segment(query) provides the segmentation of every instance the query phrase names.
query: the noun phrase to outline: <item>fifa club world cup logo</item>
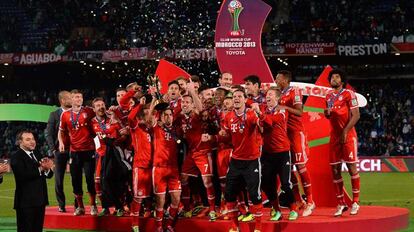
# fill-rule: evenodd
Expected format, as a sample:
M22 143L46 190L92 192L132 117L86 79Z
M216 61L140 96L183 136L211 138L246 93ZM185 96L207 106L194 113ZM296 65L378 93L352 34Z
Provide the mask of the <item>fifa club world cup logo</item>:
M232 21L232 29L230 33L231 36L238 36L242 35L242 32L239 25L239 17L244 8L243 7L240 1L236 0L231 0L228 6L228 9L230 13Z

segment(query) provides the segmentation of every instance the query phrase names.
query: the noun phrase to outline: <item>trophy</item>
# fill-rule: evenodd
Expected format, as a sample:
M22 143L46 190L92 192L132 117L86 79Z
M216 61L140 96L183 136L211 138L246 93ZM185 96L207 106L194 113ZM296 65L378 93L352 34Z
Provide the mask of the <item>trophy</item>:
M228 9L231 15L232 23L232 29L230 33L230 35L235 36L239 36L242 34L240 29L239 22L239 17L244 8L243 7L240 1L236 0L231 0L228 6Z
M147 79L149 86L150 87L154 87L156 89L155 98L157 99L157 103L155 104L158 104L158 102L162 102L162 96L160 92L161 87L161 83L158 77L158 76L154 75L156 76L148 76Z

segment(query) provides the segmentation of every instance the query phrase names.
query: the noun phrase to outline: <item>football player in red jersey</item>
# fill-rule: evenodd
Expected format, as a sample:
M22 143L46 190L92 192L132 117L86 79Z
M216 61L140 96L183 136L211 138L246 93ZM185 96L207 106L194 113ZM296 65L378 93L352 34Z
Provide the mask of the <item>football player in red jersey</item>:
M82 107L83 101L83 96L81 92L77 90L71 90L72 105L72 109L62 113L58 135L59 143L59 149L61 152L65 151L64 136L68 135L70 139L70 171L72 179L73 192L75 195L78 206L74 213L75 216L84 215L85 211L83 201L82 176L82 168L86 178L87 187L90 197L91 215L97 215L98 211L96 205L96 193L94 183L95 161L95 147L92 135L92 131L90 125L90 121L95 115L91 107Z
M226 181L225 197L230 215L233 225L230 231L239 231L239 223L237 217L237 207L236 198L240 191L242 186L241 179L245 182L250 199L253 204L250 209L256 221L255 226L255 232L261 231L262 204L261 191L261 166L259 157L261 156L261 135L259 131L260 121L254 110L246 108L246 96L244 90L239 89L234 91L233 95L234 111L227 113L223 123L223 128L219 134L219 141L225 142L230 139L233 149ZM259 116L263 119L263 115Z
M95 187L97 195L100 199L103 209L99 216L110 215L108 202L106 202L108 198L102 198L102 186L101 181L102 161L105 155L110 144L106 144L108 140L113 140L113 144L116 146L119 145L128 133L125 128L123 128L113 112L107 112L104 100L101 98L95 98L92 102L93 109L96 115L91 121L91 125L96 137L95 139L99 141L98 143L96 140L96 152L98 156L96 165L95 178ZM115 196L115 198L111 199L114 203L117 211L117 216L122 216L123 214L122 204L121 200L121 196ZM110 113L110 117L107 116L107 113Z
M222 193L221 200L221 212L223 215L223 219L228 219L227 212L225 205L224 193L225 191L226 176L230 160L231 152L232 152L232 148L231 144L224 143L220 142L222 143L218 143L216 161L217 173L220 184L221 192ZM214 95L214 99L215 105L209 110L210 116L214 124L218 128L220 128L223 120L228 112L233 110L231 109L227 110L224 105L224 101L226 100L226 96L229 92L228 90L222 87L218 87L215 91ZM231 108L230 106L227 107Z
M205 128L201 113L203 110L202 104L194 88L194 82L187 83L187 90L190 95L186 95L182 96L182 113L177 120L181 125L181 129L188 146L188 152L182 166L181 182L182 184L182 196L181 196L185 211L184 216L187 217L191 217L192 213L189 209L190 207L190 190L188 184L188 180L189 176L196 177L201 173L203 183L207 190L208 200L210 206L209 211L209 217L211 221L216 220L215 203L215 192L212 180L212 172L213 174L212 165L211 152L212 150L211 143L202 141L202 134L205 133Z
M168 83L168 92L163 97L164 102L166 102L170 104L170 107L173 111L175 118L180 112L181 114L181 101L180 88L179 83L175 80L174 80Z
M129 125L131 132L131 136L134 149L133 174L133 188L135 207L133 214L132 230L135 232L139 231L139 219L138 215L140 211L141 206L144 199L149 197L151 193L152 181L152 163L153 159L152 154L152 139L151 135L152 125L150 121L150 106L145 105L145 97L141 97L139 104L133 97L140 89L136 83L130 84L130 89L121 100L122 105L129 101L131 108L128 118ZM152 106L155 102L154 100L151 102Z
M266 104L261 110L265 116L263 123L263 127L264 131L263 136L264 141L263 152L261 159L262 163L262 182L267 184L261 186L273 207L270 220L275 221L282 219L281 209L280 211L276 182L278 176L279 178L282 190L286 195L288 205L289 203L290 209L289 220L296 220L298 216L297 209L294 199L292 188L290 180L291 172L290 142L287 133L287 127L288 113L285 109L281 109L278 105L278 101L281 95L281 90L276 87L272 87L267 91L266 100Z
M232 88L233 81L233 77L231 73L227 72L222 72L224 73L221 73L218 80L220 87L230 90L231 86Z
M265 95L264 93L260 91L261 86L261 82L259 77L254 75L251 75L244 78L245 84L245 89L248 97L247 104L249 107L252 103L256 103L260 104L265 103Z
M159 110L160 119L153 129L154 147L154 158L152 175L153 183L153 189L156 196L156 219L157 227L156 231L163 232L163 226L164 208L167 189L171 197L171 203L169 207L169 218L165 226L167 232L174 232L173 223L177 214L180 201L181 189L181 185L178 168L178 145L181 141L176 128L173 124L173 110L166 104L161 103L155 107Z
M326 117L329 118L331 126L330 141L330 162L334 179L334 183L336 188L338 204L337 210L334 215L337 216L341 216L348 208L344 200L343 180L341 174L342 162L345 162L348 168L351 179L353 197L353 201L350 214L355 215L358 213L359 207L360 177L357 168L358 159L357 154L357 134L354 126L358 121L360 116L356 94L351 90L345 89L346 83L346 75L340 70L333 69L329 75L329 81L334 91L326 95L327 108L324 112Z
M299 206L304 206L304 210L302 216L310 216L315 207L315 204L313 200L310 175L306 167L306 165L308 158L309 149L303 124L301 120L301 116L303 112L302 95L299 88L290 86L290 82L292 78L292 75L290 71L282 70L277 73L276 80L277 86L282 89L282 95L279 101L280 106L289 112L287 131L290 141L292 160L299 174L306 197L307 202L304 205L300 193L298 184L299 182L294 172L292 170L292 176L293 190L295 197L295 199Z

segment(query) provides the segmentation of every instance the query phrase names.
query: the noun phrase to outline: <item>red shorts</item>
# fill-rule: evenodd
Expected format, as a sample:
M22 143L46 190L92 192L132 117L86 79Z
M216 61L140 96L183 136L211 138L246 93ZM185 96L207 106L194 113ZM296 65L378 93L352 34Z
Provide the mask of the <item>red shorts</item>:
M134 198L146 198L150 196L151 195L152 179L152 168L146 168L134 167L133 170L133 188Z
M165 194L167 190L168 187L168 193L175 192L181 192L181 183L179 179L179 173L177 168L169 167L153 167L152 173L153 185L154 194Z
M355 136L348 136L347 140L345 144L340 143L340 137L335 137L331 136L329 145L330 149L330 164L332 165L339 164L343 162L350 163L356 163L358 162L357 151L357 137Z
M219 150L217 154L217 158L216 163L217 161L217 169L218 177L221 179L226 178L227 173L229 166L230 161L232 152L232 149L222 149L224 150Z
M185 175L196 177L201 173L202 176L212 176L213 171L212 168L212 164L211 151L206 150L208 151L199 151L191 153L188 153L188 154L185 159L182 166L182 174Z
M290 146L293 164L305 164L308 160L309 148L306 136L304 132L302 131L288 132L288 136L290 141Z

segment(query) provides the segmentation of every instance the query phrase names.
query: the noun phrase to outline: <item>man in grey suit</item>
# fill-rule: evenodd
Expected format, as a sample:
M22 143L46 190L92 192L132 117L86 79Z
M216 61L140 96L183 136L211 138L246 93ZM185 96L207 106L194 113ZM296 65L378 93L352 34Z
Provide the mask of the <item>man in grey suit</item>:
M49 149L49 157L54 157L55 167L55 192L56 196L59 206L59 212L66 212L65 205L65 197L63 185L64 175L66 171L66 167L69 160L69 144L70 146L69 138L65 138L65 147L67 150L63 152L59 152L59 143L57 138L59 127L61 114L71 108L71 96L70 92L66 91L61 91L58 95L60 106L60 108L50 114L46 130L46 139Z

